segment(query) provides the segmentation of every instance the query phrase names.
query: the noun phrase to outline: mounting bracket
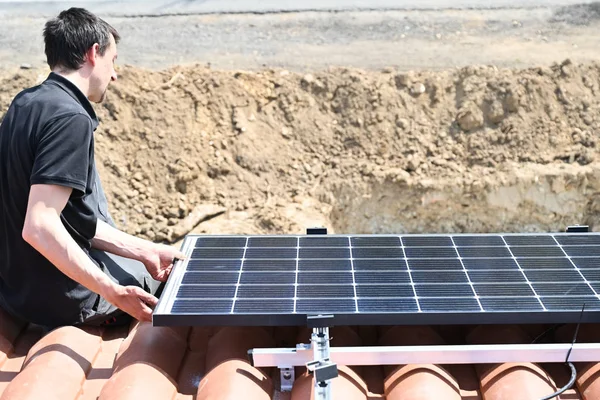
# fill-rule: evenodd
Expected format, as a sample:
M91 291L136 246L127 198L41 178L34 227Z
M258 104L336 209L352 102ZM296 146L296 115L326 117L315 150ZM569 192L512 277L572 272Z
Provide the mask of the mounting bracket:
M575 225L573 226L569 226L566 228L566 232L569 233L585 233L589 232L589 226L585 225Z

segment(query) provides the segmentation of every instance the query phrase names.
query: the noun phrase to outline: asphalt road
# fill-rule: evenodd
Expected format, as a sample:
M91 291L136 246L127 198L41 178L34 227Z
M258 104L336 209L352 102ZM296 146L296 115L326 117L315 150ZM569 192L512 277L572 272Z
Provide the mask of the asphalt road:
M435 0L305 0L301 1L295 0L140 0L123 0L117 1L103 0L64 1L48 0L0 0L0 16L44 16L51 15L60 10L73 6L81 6L99 14L115 16L147 16L193 14L236 13L261 13L309 11L404 10L468 9L504 9L543 8L565 6L595 2L591 0Z

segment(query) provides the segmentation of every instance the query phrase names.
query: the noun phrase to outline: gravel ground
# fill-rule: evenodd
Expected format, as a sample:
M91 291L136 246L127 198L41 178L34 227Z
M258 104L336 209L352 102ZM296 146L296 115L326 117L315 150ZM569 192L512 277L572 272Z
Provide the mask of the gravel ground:
M475 64L522 67L534 65L546 65L569 58L576 62L597 60L600 50L600 33L598 26L600 3L556 8L472 10L306 12L262 14L226 14L149 17L105 17L123 34L118 62L153 69L161 69L179 64L203 63L218 69L257 69L275 67L299 71L324 69L330 66L346 66L375 69L391 66L402 70L419 69L443 69ZM39 68L45 61L41 34L45 17L0 17L0 68L10 69L26 63Z

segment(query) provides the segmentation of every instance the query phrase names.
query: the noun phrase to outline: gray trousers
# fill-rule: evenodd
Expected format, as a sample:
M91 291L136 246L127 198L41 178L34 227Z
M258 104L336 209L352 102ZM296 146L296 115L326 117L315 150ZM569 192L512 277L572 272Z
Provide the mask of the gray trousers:
M98 265L100 269L110 277L115 282L125 286L137 286L141 288L145 291L159 297L164 287L164 283L155 280L151 277L143 263L99 250L95 249L90 249L90 258ZM102 297L98 295L90 314L81 324L85 325L100 326L111 325L111 326L128 324L133 319L129 315L117 308Z

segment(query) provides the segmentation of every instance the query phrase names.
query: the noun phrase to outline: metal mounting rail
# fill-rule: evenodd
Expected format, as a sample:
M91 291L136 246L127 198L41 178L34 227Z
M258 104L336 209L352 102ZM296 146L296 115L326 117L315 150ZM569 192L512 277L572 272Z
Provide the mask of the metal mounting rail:
M331 347L328 352L331 362L341 365L391 365L414 364L462 364L526 362L537 362L552 363L565 362L567 353L572 346L569 358L570 362L600 362L600 343L584 343L572 345L568 344L526 344L504 345L447 345L425 346L383 346L361 347ZM298 344L298 348L276 348L254 349L250 351L252 357L253 365L257 367L284 367L303 366L314 360L314 353L310 346Z

